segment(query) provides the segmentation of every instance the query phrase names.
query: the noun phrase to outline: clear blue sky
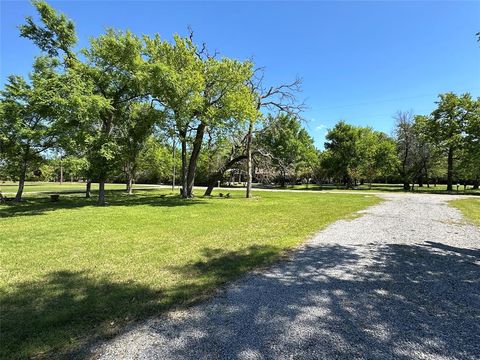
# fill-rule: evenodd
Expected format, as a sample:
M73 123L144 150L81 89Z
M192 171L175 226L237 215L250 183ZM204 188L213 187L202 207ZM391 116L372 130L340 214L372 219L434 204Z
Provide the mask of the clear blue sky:
M306 99L309 109L305 112L306 126L314 138L318 147L323 148L325 131L341 119L354 124L365 125L390 133L393 126L392 115L398 110L412 110L416 113L428 113L433 109L437 94L443 92L470 92L476 96L480 96L480 47L474 34L480 31L480 2L432 2L342 2L198 2L122 1L50 1L52 5L69 16L76 24L80 47L86 46L89 37L98 35L108 27L131 30L139 34L159 33L165 38L171 38L173 33L186 34L189 24L194 29L197 41L205 41L211 49L215 49L227 56L242 59L253 58L257 65L266 67L266 82L273 84L287 82L300 75L304 81L302 98ZM19 38L16 26L23 22L24 15L35 15L32 7L28 1L1 1L1 78L2 87L8 74L26 74L30 70L33 56L39 52L27 39Z

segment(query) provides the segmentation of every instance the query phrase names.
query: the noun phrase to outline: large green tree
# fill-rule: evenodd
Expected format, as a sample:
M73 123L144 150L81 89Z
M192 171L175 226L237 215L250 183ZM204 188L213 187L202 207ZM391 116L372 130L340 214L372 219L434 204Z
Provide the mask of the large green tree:
M269 124L267 128L261 135L261 141L265 149L269 154L273 164L280 176L281 185L285 186L287 179L289 178L295 181L299 175L312 172L317 160L317 154L312 137L308 133L302 126L298 117L288 114L281 113L277 116L270 116L268 120Z
M478 189L480 180L480 101L478 98L472 105L472 110L467 119L465 126L464 145L459 157L459 169L460 175L463 179L472 181L473 183L474 189Z
M43 1L33 1L40 16L40 24L35 23L30 16L20 28L22 36L32 39L42 51L52 58L63 59L64 70L73 73L87 84L92 97L96 98L98 107L82 118L69 119L75 128L73 132L79 148L84 148L89 167L89 177L100 182L98 204L105 205L105 182L112 171L121 165L122 146L129 143L122 137L129 132L121 131L127 128L142 128L131 124L133 120L144 121L142 117L130 115L136 103L146 101L147 95L143 88L144 81L143 72L143 41L129 31L123 32L110 29L104 34L91 40L89 48L82 50L82 56L77 56L73 50L76 40L74 24L62 14L57 14L55 10Z
M315 171L322 178L328 177L342 181L347 186L354 186L360 179L361 183L365 180L371 184L373 180L381 176L385 177L393 172L396 167L397 161L395 142L388 136L384 133L376 131L369 127L359 127L340 121L333 128L328 131L326 137L325 150L320 157L320 168Z
M445 157L444 155L444 151L435 144L429 132L429 124L430 120L429 116L418 115L414 117L413 128L414 135L417 141L416 157L417 169L417 178L419 187L422 187L425 180L430 187L430 181L433 177L436 181L438 177L443 176L446 172L446 168L444 164Z
M381 176L386 176L394 172L396 168L398 160L396 152L395 142L385 134L374 130L370 128L362 128L357 143L357 159L359 176L369 182L370 188L373 180Z
M180 140L182 168L181 174L182 196L188 197L187 185L188 173L188 148L191 142L190 132L193 126L195 117L200 111L203 103L202 92L206 85L203 70L203 65L196 46L191 37L183 38L175 34L173 42L163 40L158 34L153 37L145 37L146 52L147 58L148 84L149 90L154 100L167 116L167 131Z
M207 128L218 128L232 126L239 121L244 121L248 118L253 117L256 110L254 104L253 97L247 84L253 73L251 62L245 62L209 55L205 48L200 49L194 44L192 35L185 37L175 36L173 43L163 40L158 35L153 38L145 37L148 68L150 76L150 91L155 100L167 115L171 124L169 128L173 130L181 142L182 174L182 196L186 198L193 196L193 188L198 160Z
M403 182L403 186L404 190L410 190L411 186L410 183L413 183L421 171L423 166L422 161L420 140L415 124L415 119L412 113L399 111L394 117L396 121L395 126L395 138L398 160L398 172Z
M327 132L325 146L326 152L323 157L323 167L327 169L330 177L339 179L347 186L352 186L353 182L357 175L358 162L358 158L357 154L358 150L357 143L360 135L358 128L343 121L340 121L331 129Z
M33 165L41 159L41 154L58 147L62 136L67 131L68 125L67 117L81 113L86 110L79 95L82 91L82 84L77 77L70 73L61 73L57 72L58 62L48 57L38 57L35 62L29 81L19 76L10 76L4 90L1 91L0 98L2 113L2 118L0 122L0 137L2 157L10 165L7 167L15 171L14 177L20 179L16 198L17 202L21 200L27 172L32 169ZM78 105L72 110L72 103Z
M457 95L453 93L440 94L437 104L437 108L432 112L427 125L429 134L433 142L446 153L447 159L447 191L452 191L455 167L456 156L457 152L462 151L466 145L465 143L468 125L474 118L478 116L478 100L474 100L470 94Z
M142 41L132 33L108 30L105 34L91 40L90 48L83 50L86 61L77 66L78 70L94 84L94 93L102 97L110 105L101 110L98 117L92 117L83 123L79 130L85 132L85 139L89 149L87 156L91 165L91 176L99 182L99 205L105 205L105 183L114 169L122 166L125 146L130 146L131 142L125 139L141 129L142 138L146 138L151 127L151 115L145 116L135 113L142 102L147 101L147 95L143 87L144 71L143 73ZM145 121L149 124L137 124Z

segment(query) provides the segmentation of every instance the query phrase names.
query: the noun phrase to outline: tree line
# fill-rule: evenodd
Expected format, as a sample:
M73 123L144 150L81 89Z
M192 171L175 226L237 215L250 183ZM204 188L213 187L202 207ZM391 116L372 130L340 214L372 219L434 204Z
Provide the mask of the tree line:
M246 182L246 197L251 197L252 181L284 184L288 182L343 182L347 187L366 181L370 183L381 178L400 179L408 190L413 182L429 182L433 179L446 179L450 190L455 179L463 179L479 185L479 100L467 95L441 94L436 111L426 117L403 112L398 113L395 134L390 136L370 128L356 127L341 121L327 133L324 152L317 150L311 137L303 127L300 116L306 105L297 100L302 87L300 78L284 84L266 85L263 68L256 68L251 60L242 61L210 52L206 44L195 42L193 30L186 36L174 35L170 42L156 34L139 36L131 32L108 29L104 34L91 39L88 47L78 51L74 22L41 0L32 3L39 14L39 22L28 16L20 27L20 36L31 40L40 49L28 79L12 74L0 94L0 178L18 180L17 202L21 200L26 179L83 179L86 183L86 196L90 197L91 182L99 182L98 205L105 205L105 182L124 181L130 194L134 182L175 182L180 185L182 198L192 198L194 184L207 185L206 196L220 182L227 179Z
M353 187L359 182L367 181L371 184L374 180L381 181L403 182L404 190L410 190L416 182L419 186L435 184L439 181L446 182L448 191L452 191L454 182L461 182L465 185L472 184L474 189L479 189L480 171L480 98L475 99L468 93L460 95L447 93L439 95L435 110L429 115L415 115L411 112L398 112L395 116L394 134L390 136L367 127L357 127L341 121L326 134L325 151L320 153L320 160L316 172L317 179L321 181L330 180L341 182L348 187Z

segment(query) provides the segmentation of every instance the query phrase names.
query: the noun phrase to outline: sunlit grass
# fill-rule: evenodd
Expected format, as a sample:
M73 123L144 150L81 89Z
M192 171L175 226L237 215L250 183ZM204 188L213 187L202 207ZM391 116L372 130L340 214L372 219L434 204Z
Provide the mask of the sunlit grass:
M61 184L57 182L26 182L24 190L24 193L37 192L69 192L73 191L84 192L86 188L86 184L81 182L65 182ZM18 183L3 181L5 182L0 182L0 192L12 196L17 192L18 187ZM126 186L123 184L106 184L106 190L124 190ZM151 185L144 185L140 184L138 185L134 185L134 188L140 189L151 188ZM92 191L98 190L98 183L92 183L91 188Z
M451 201L450 204L454 206L459 209L466 218L480 227L480 199L474 199L470 198L468 199L463 199Z
M298 190L327 191L332 190L336 191L341 190L351 191L394 192L404 192L402 184L373 183L371 187L367 184L357 186L353 189L346 189L342 184L325 184L321 185L315 184L304 184L288 185L283 188L276 186L271 187L280 190ZM25 188L25 192L70 192L85 192L85 184L77 182L64 182L61 186L59 183L45 182L27 182ZM465 189L462 184L457 188L455 184L453 192L447 192L445 184L432 185L420 187L416 184L413 192L423 193L446 194L459 194L480 195L480 190L474 190L472 186L468 185ZM16 193L18 184L11 182L0 182L0 192L12 196ZM106 190L125 190L125 184L106 184ZM133 188L140 189L150 189L160 186L144 184L136 184ZM245 183L235 183L230 187L235 188L244 188ZM92 190L98 190L98 183L92 183ZM254 184L254 188L261 188L267 186L260 184Z
M356 186L352 189L339 184L325 184L321 185L315 184L305 184L289 185L283 188L275 187L279 189L294 190L320 190L324 191L333 190L359 191L386 192L404 192L402 184L393 184L375 183L371 186L366 183L365 184ZM472 185L468 185L465 189L463 185L457 187L455 184L453 192L447 192L447 186L444 184L432 185L428 186L425 184L421 188L416 183L413 192L423 193L444 194L461 194L480 195L480 190L474 190Z

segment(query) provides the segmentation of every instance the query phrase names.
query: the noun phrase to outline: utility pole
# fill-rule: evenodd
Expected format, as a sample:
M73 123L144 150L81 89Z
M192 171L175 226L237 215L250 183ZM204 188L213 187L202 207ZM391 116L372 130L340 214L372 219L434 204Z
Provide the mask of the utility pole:
M62 155L60 158L60 185L64 184L63 183L63 168Z

